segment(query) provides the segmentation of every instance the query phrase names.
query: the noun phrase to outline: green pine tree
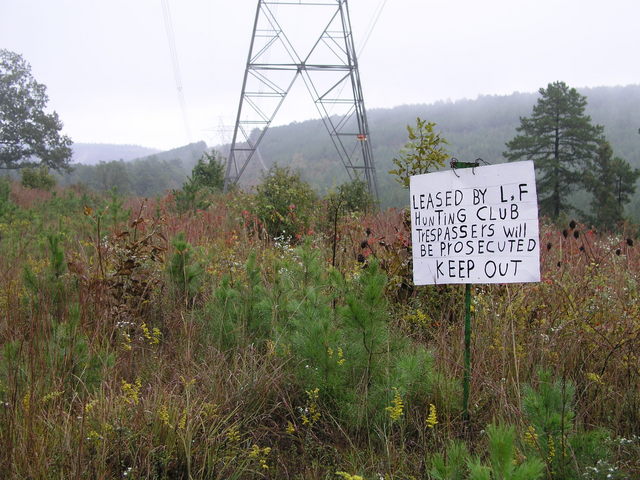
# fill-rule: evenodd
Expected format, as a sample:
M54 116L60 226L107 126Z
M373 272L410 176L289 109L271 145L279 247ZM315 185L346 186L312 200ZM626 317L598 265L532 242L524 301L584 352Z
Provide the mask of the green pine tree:
M521 125L516 129L520 134L506 144L508 149L503 155L510 161L525 159L534 161L538 175L538 193L541 213L557 219L562 212L572 208L569 202L569 194L582 185L584 174L591 166L596 155L603 130L602 126L592 125L590 117L584 113L587 102L586 98L578 93L575 88L570 88L563 82L558 81L538 90L541 96L533 109L532 117L520 117Z

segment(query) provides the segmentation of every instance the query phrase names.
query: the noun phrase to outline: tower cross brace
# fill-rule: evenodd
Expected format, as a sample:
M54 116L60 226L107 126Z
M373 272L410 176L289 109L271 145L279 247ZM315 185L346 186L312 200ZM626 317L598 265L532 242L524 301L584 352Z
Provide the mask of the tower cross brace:
M365 180L373 197L378 200L378 188L367 119L351 26L347 0L258 0L256 13L233 136L225 173L225 190L237 183L254 156L259 156L258 146L297 79L301 77L311 97L341 161L351 179ZM278 10L281 6L290 12L301 13L301 9L312 10L313 18L319 18L323 28L314 42L304 50L290 38L282 25L283 13ZM302 14L295 17L303 19Z

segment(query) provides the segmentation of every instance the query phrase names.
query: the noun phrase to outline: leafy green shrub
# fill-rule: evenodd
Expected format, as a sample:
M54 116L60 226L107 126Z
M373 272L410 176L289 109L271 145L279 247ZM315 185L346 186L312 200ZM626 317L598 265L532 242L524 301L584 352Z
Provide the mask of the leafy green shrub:
M209 207L210 203L207 199L211 194L221 192L224 185L224 165L216 152L207 153L205 151L194 167L191 175L181 190L175 190L173 192L176 204L176 208L179 213L205 209Z
M205 152L194 167L192 171L192 175L190 181L199 188L207 189L212 192L219 192L223 190L224 184L224 163L217 152L213 151L211 153Z
M37 168L26 167L21 170L21 184L27 188L49 191L54 188L56 184L56 180L54 176L50 174L47 166L44 165Z
M268 233L273 237L282 237L290 239L305 233L311 223L316 196L310 186L300 178L299 174L292 172L288 167L278 167L277 165L272 167L262 179L262 183L257 186L257 193L255 197L255 212L265 226Z
M396 176L396 180L405 188L409 188L410 178L413 175L429 173L432 169L442 167L446 161L450 156L445 147L448 142L438 133L434 131L435 123L417 118L415 127L407 126L409 142L403 148L400 155L392 160L396 168L388 173Z
M366 182L359 179L355 179L351 181L343 184L338 187L336 192L332 193L327 196L330 218L333 218L334 213L339 215L351 213L366 213L372 210L375 203L374 199L370 193Z

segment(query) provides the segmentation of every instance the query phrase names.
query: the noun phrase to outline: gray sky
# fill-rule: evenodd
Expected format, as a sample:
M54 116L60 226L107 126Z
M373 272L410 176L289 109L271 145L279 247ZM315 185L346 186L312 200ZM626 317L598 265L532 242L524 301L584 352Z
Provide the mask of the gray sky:
M638 59L640 0L386 0L348 0L357 50L361 48L379 6L385 7L358 60L367 109L475 97L479 95L532 91L560 79L575 87L640 83L640 63ZM163 18L161 0L0 0L0 47L21 53L31 65L35 79L47 85L51 108L57 111L65 125L64 132L77 142L124 143L167 149L189 142L181 112ZM203 140L212 145L229 139L237 109L257 0L169 0L192 141ZM275 120L275 125L317 116L311 101L299 94L287 99Z

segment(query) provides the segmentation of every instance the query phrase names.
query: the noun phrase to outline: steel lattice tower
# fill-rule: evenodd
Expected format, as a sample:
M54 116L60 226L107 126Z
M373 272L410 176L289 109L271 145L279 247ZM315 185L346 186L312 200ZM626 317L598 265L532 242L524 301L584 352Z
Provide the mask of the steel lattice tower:
M253 31L234 131L225 173L225 189L237 182L254 156L259 156L258 147L274 118L298 77L302 78L335 147L339 158L352 179L359 178L366 181L371 194L378 200L377 182L361 85L348 8L347 0L258 0ZM294 41L283 26L283 20L292 18L297 20L287 28L303 33L306 41ZM317 37L310 26L306 32L305 17L318 23L322 29Z

